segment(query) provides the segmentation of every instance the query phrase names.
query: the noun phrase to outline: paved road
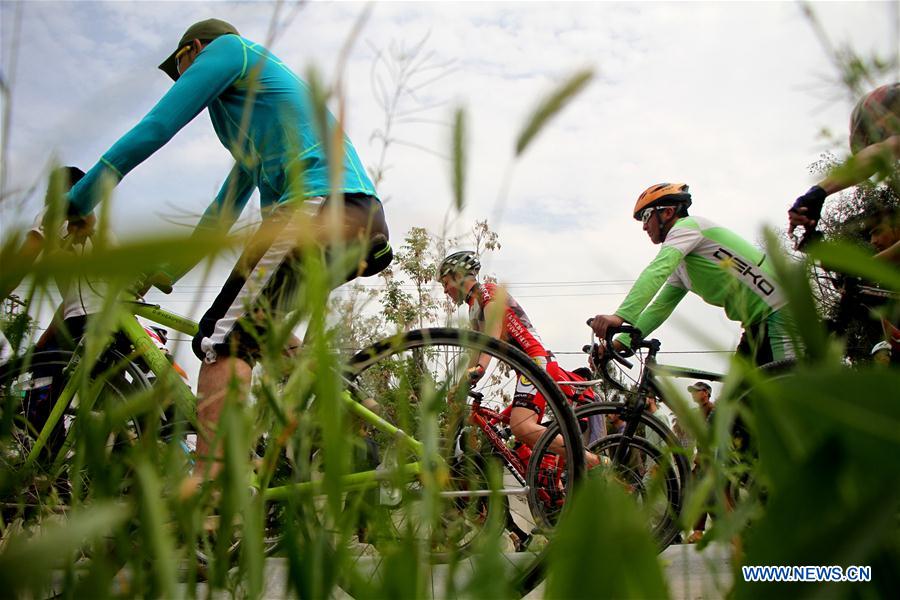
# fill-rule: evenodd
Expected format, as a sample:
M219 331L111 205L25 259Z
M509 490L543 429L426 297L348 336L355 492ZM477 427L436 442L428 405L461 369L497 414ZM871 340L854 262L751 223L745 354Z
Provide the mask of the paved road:
M700 554L693 545L674 545L666 549L660 556L669 588L671 600L717 600L724 598L731 585L732 580L729 563L729 552L727 547L716 545L709 546ZM526 597L526 600L545 600L542 584Z
M722 545L710 545L700 554L693 545L676 545L669 548L661 555L672 600L692 600L696 599L713 600L724 598L732 583L732 575L730 565L730 547Z
M724 597L731 584L731 575L729 565L729 551L726 546L714 545L707 548L701 553L696 550L696 546L686 545L676 545L668 548L661 556L672 600L717 600ZM284 585L286 566L283 559L268 559L266 567L267 572L265 598L277 599L286 598ZM529 600L544 600L543 586L540 586L525 598ZM204 592L198 589L198 594L202 597Z

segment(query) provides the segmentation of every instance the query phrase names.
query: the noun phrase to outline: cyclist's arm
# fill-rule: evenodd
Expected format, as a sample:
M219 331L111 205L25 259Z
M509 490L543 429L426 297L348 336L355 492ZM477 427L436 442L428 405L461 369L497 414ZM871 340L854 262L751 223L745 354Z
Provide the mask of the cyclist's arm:
M116 183L165 144L179 131L240 77L245 69L243 44L236 36L222 36L206 46L193 63L156 105L138 124L116 142L68 193L71 214L85 215L100 201L100 193L106 181Z
M642 335L647 336L662 324L672 313L678 304L687 294L687 290L683 287L667 282L653 301L639 316L633 324L637 328L641 331ZM616 336L615 341L621 343L626 347L630 347L631 339L629 335Z
M687 290L683 287L667 283L654 300L652 304L643 311L634 324L641 331L643 335L648 335L661 325L672 313L678 304L687 294Z
M44 247L43 238L40 234L33 230L27 232L24 241L17 251L10 256L3 256L3 262L16 266L18 271L11 279L3 281L2 289L0 289L0 300L7 298L18 286L24 278L30 267L34 263L41 253Z
M828 195L838 192L864 181L876 173L889 171L894 168L893 162L900 160L900 135L894 135L878 143L870 145L848 159L843 165L836 169L818 184Z
M900 264L900 240L884 250L876 254L874 258Z
M217 195L202 216L196 227L196 231L203 231L216 230L227 233L239 217L246 205L256 186L254 177L244 169L236 162Z
M505 323L505 304L495 300L487 303L483 310L484 314L484 321L482 325L482 332L492 338L501 340L503 335ZM486 353L481 353L471 358L469 364L470 368L480 365L485 371L489 365L492 357Z
M835 169L825 178L796 200L794 204L789 210L789 233L792 233L795 227L800 226L807 227L818 221L822 206L826 197L867 180L876 173L889 173L896 169L895 161L900 160L900 135L894 135L884 140L869 146L852 156L844 163Z
M666 281L675 270L684 258L682 251L675 247L669 246L663 246L653 261L644 270L638 278L626 297L614 314L620 317L629 323L636 324L638 319Z

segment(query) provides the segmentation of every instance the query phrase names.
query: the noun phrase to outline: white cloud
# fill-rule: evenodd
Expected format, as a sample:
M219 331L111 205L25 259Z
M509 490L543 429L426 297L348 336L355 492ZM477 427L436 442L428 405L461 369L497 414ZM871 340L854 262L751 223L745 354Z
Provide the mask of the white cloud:
M823 125L843 136L852 99L833 84L836 72L795 3L458 3L377 3L346 65L347 130L367 164L376 162L381 147L369 137L384 121L371 90L372 49L416 42L425 36L435 63L454 62L453 72L420 91L421 100L446 103L422 116L434 122L400 124L396 137L446 154L451 108L466 105L470 124L468 218L492 216L519 129L538 100L568 74L588 64L596 69L595 81L547 126L516 166L499 227L504 248L491 263L503 280L544 281L634 278L655 252L629 214L637 194L654 182L673 179L689 182L695 194L695 210L755 240L763 224L781 227L787 204L811 183L805 168L826 145L815 137ZM265 40L274 3L42 2L25 5L8 163L11 185L22 187L37 179L51 153L86 168L162 96L169 82L156 68L190 22L214 16L231 21L250 39ZM114 206L115 223L127 230L164 225L155 215L171 204L199 214L217 190L231 162L203 115L121 183ZM414 148L396 144L388 153L389 170L382 189L393 235L398 239L414 224L440 232L451 198L448 163ZM301 75L313 64L331 81L341 48L364 3L308 3L273 46L274 51ZM824 26L838 45L851 44L866 53L896 54L893 8L881 3L815 3ZM540 331L556 345L581 347L585 316L615 309L618 296L596 295L522 299ZM723 325L721 312L688 300L678 313L690 323L707 323L716 344L734 345L737 328ZM660 331L667 346L690 350L692 340L673 323ZM12 4L0 5L6 42ZM709 360L702 355L685 359L702 366ZM0 207L7 227L8 209Z

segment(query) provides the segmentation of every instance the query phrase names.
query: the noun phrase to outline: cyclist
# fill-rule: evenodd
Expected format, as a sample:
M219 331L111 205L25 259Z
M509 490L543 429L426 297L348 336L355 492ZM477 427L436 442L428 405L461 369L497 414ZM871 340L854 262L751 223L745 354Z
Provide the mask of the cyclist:
M84 176L84 171L72 165L55 169L51 174L43 208L37 216L11 261L27 269L42 256L55 251L70 253L79 257L88 256L93 250L93 238L96 221L93 212L84 217L53 218L52 204ZM107 289L105 282L93 277L86 276L70 279L58 276L55 283L62 300L48 327L35 343L34 350L39 352L68 351L74 350L86 331L89 317L102 311ZM62 375L62 366L45 372L34 370L35 377L51 383L30 390L24 399L23 406L29 422L35 431L40 431L46 422L62 387L56 383ZM144 327L158 348L168 355L164 329ZM7 297L21 282L22 278L16 277L0 293L0 299ZM130 343L117 337L112 344L124 354L130 354ZM59 423L51 438L50 448L54 448L62 427ZM182 377L188 378L180 366L173 361L173 367ZM114 237L107 232L107 243L115 243Z
M712 389L706 382L700 381L686 387L689 392L694 402L698 406L707 425L711 429L713 426L713 420L716 408L715 404L711 398ZM704 510L696 520L691 533L687 538L686 543L691 544L699 542L702 538L705 532L708 513ZM703 473L703 468L700 462L700 455L695 455L693 463L692 475L698 482Z
M259 335L265 331L265 316L285 305L297 286L298 239L323 246L333 239L365 245L376 236L387 248L380 261L366 266L366 274L374 274L387 266L392 256L387 245L388 231L381 203L352 144L346 136L335 136L336 119L324 109L324 124L315 122L319 109L314 105L307 84L266 48L240 36L234 25L218 19L208 19L189 26L171 55L158 67L175 81L155 107L101 157L69 194L71 213L86 214L99 200L104 186L117 182L166 143L204 109L208 109L215 133L236 161L219 192L202 217L196 230L227 230L235 222L255 189L259 190L264 222L246 247L215 301L200 321L200 331L193 341L194 352L203 362L198 381L199 421L205 430L200 437L195 473L205 473L208 458L221 456L221 446L211 450L208 444L217 423L229 382L236 377L241 396L246 396L252 366L259 356ZM326 226L323 208L336 197L343 197L343 223L336 229ZM188 270L184 268L168 274L175 280ZM329 156L340 156L340 165L329 165ZM219 472L218 461L208 473L210 478ZM330 141L341 144L339 148L325 148Z
M72 217L67 219L61 214L55 220L51 214L51 206L56 198L84 176L84 172L76 167L67 166L55 169L50 176L44 204L11 261L22 268L23 276L8 281L6 285L0 292L0 299L6 298L21 282L27 269L49 248L56 248L81 255L90 252L92 235L96 220L92 213L80 218ZM72 282L60 282L59 288L63 299L63 318L68 318L78 315L82 316L99 309L102 299L90 283L80 279Z
M0 292L0 300L9 296L22 281L25 272L43 255L55 251L68 252L80 257L90 254L96 218L92 213L82 218L73 217L66 219L64 215L53 215L52 206L57 198L84 176L84 172L73 165L54 169L51 173L43 207L36 217L10 262L22 268L23 276L12 278ZM102 306L105 287L101 282L88 278L81 277L73 279L57 278L56 282L62 301L49 326L40 338L36 346L38 350L45 351L74 348L76 342L84 333L87 315L99 312Z
M900 265L900 210L896 207L879 207L867 220L870 242L877 252L874 258L891 262Z
M880 87L863 96L856 105L851 115L849 144L853 155L842 168L837 169L798 198L788 211L789 223L788 233L792 234L797 226L803 227L808 234L814 230L819 219L824 202L827 196L862 182L878 172L895 172L895 163L900 157L900 83L892 83Z
M0 366L4 365L14 356L14 351L9 341L4 334L2 330L0 330Z
M479 283L478 276L481 266L478 256L473 251L460 251L449 255L439 264L438 279L446 295L459 306L467 303L473 328L495 338L508 342L524 352L547 372L555 382L572 380L572 376L560 367L552 353L547 350L521 306L503 289L493 283ZM511 431L517 440L529 448L533 447L546 429L540 422L545 410L546 402L530 381L521 374L517 373L517 381L512 404L509 411ZM491 359L487 353L473 358L466 374L473 385L484 376ZM598 456L586 452L585 457L588 468L599 465ZM551 448L556 454L564 454L564 448L560 437ZM568 395L574 393L564 385L562 390Z
M729 318L742 324L744 331L737 351L757 365L796 357L796 352L791 334L792 323L785 311L786 300L764 253L736 234L701 217L690 216L688 210L692 202L688 185L681 183L662 183L650 187L640 195L633 209L633 217L642 222L643 228L653 243L662 246L656 257L640 275L620 306L612 315L598 315L591 320L591 327L602 340L608 327L630 323L647 336L665 321L688 291L693 291L709 304L723 308ZM626 335L616 339L616 345L624 349L630 342Z
M895 265L900 265L900 210L896 207L883 206L875 209L867 219L867 226L870 242L877 252L873 258L879 260L886 261ZM895 364L900 353L900 323L897 323L897 308L895 304L893 315L886 315L881 320L885 338L893 349Z

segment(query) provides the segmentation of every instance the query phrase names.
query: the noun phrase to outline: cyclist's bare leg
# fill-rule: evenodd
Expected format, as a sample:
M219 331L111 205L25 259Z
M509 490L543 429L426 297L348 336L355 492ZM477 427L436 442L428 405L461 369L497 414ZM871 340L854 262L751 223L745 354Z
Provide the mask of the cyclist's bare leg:
M198 386L199 403L198 414L202 431L198 432L197 459L194 470L194 480L215 478L220 470L221 447L212 448L217 423L233 378L237 379L238 400L243 401L248 395L251 367L246 361L235 357L220 357L213 363L203 363L200 372ZM374 234L389 235L381 206L377 201L365 202L349 199L334 227L331 218L328 206L302 225L301 231L306 237L297 238L298 248L308 244L324 246L337 239L347 242L368 240ZM251 264L284 232L284 221L273 221L270 225L261 227L249 244L241 259L249 264L238 263L238 271L251 271ZM292 335L285 350L286 358L291 359L299 349L299 340ZM297 213L292 217L302 219L304 215Z
M251 377L251 366L244 360L234 357L219 357L214 363L204 363L201 367L198 380L198 420L202 431L198 431L197 448L197 458L194 468L194 476L213 480L218 474L221 468L222 446L210 447L215 439L217 424L228 393L236 393L238 402L244 402L247 398Z
M518 441L524 443L532 449L546 429L538 420L538 414L528 408L517 406L510 411L510 429ZM551 451L559 455L564 455L566 452L562 436L560 435L553 440L549 447ZM600 465L600 459L592 453L584 451L586 467L590 469Z

